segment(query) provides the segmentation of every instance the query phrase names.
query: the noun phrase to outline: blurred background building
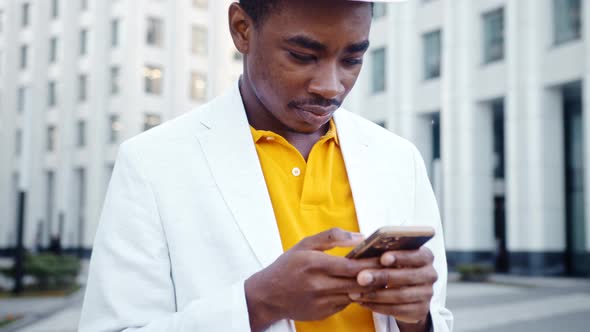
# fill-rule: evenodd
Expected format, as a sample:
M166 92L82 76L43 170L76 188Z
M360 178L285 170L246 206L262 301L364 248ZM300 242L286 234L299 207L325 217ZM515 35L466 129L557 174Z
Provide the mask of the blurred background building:
M179 1L135 0L0 0L0 84L1 88L0 155L0 246L6 254L16 243L17 196L19 179L24 171L31 177L27 198L25 242L29 249L46 249L52 236L58 236L64 249L90 251L104 196L116 156L118 145L124 140L203 103L232 85L241 70L241 57L235 52L226 27L228 1L187 0ZM21 166L23 158L28 159L27 165ZM26 112L32 114L27 121Z
M372 45L367 57L364 71L349 102L350 108L416 143L424 155L441 208L450 265L480 261L494 262L497 270L511 273L590 275L590 195L584 193L590 186L590 119L586 110L590 102L590 0L416 0L392 6L377 6L372 34Z
M590 188L590 119L584 111L590 104L590 24L590 0L412 0L402 4L376 5L371 47L359 80L347 102L347 107L416 143L424 155L441 209L450 264L491 261L498 271L520 274L590 275L590 195L584 193ZM122 141L205 102L236 82L241 69L241 56L235 52L227 30L227 6L230 1L182 0L0 0L0 252L9 253L16 239L16 201L19 180L23 171L31 175L26 221L26 243L29 248L46 248L52 235L59 236L64 248L89 252L118 146ZM27 154L31 156L25 167L20 165ZM25 121L25 112L33 114L31 121Z

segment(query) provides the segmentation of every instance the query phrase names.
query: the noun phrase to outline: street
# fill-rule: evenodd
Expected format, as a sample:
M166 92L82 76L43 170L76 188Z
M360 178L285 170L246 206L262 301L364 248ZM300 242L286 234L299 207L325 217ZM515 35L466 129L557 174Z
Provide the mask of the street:
M452 310L455 317L455 332L520 332L524 331L547 332L551 331L570 332L579 332L588 331L590 312L590 280L506 277L497 277L490 283L468 283L450 282L448 290L448 307ZM81 299L79 295L72 305L46 318L18 330L17 332L75 332L80 314ZM0 332L6 331L0 328Z

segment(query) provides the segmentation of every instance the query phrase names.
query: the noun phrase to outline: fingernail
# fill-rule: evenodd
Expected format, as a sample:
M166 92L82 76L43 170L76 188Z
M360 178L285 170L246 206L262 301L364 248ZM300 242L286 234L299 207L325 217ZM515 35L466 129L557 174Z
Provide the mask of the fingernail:
M352 240L363 240L364 238L363 234L359 233L349 233L351 237Z
M381 261L384 266L392 266L395 261L395 256L392 254L387 254L383 256Z
M350 293L349 296L352 300L355 300L360 299L361 295L360 293Z
M362 273L359 277L359 284L361 284L363 286L370 285L372 282L373 284L374 279L373 275L369 273Z

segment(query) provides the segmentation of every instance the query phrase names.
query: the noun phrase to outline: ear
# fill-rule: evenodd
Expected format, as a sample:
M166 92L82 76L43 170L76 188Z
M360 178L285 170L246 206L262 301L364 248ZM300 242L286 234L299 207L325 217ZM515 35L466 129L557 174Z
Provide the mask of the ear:
M230 31L234 44L238 51L244 55L248 54L250 46L251 38L254 27L254 22L238 3L232 3L229 8L228 14Z

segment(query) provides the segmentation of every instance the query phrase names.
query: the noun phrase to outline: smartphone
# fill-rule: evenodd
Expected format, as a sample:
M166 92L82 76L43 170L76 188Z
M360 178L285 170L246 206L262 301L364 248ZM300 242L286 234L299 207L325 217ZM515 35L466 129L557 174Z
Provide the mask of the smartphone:
M376 231L351 251L346 257L356 259L378 257L386 251L403 250L417 250L434 236L434 228L427 226L385 226Z

